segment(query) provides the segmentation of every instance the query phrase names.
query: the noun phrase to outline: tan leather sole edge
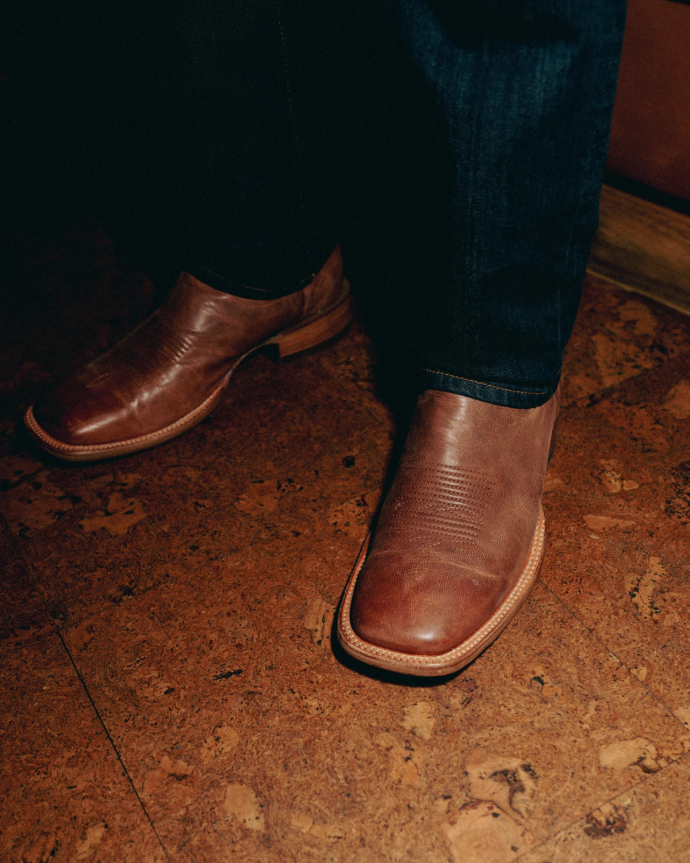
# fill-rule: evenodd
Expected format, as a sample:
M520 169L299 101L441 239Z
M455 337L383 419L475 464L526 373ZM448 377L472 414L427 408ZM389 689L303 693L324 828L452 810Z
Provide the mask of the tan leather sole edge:
M387 670L415 676L440 676L456 672L471 662L506 628L524 602L536 580L544 551L545 523L543 510L540 506L539 517L527 562L515 586L489 620L468 639L454 649L438 655L423 655L411 654L383 648L363 640L353 630L350 617L352 600L358 576L366 558L371 537L371 532L366 538L343 596L339 610L337 631L339 643L349 655L370 665Z
M199 423L215 408L227 386L234 371L245 358L266 347L275 345L281 358L315 347L340 333L352 319L352 308L349 282L343 278L343 292L334 305L300 324L282 331L253 347L238 359L215 390L201 404L172 424L149 434L121 441L87 446L66 444L48 434L38 423L33 413L33 406L28 408L24 416L25 425L32 438L43 450L60 459L73 462L95 461L129 454L151 448L179 436Z

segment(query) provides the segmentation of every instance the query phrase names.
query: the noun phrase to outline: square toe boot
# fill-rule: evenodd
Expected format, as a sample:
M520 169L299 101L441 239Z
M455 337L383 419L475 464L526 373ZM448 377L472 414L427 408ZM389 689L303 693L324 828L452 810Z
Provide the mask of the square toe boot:
M539 408L509 409L443 391L427 390L420 398L395 479L381 509L374 533L366 539L340 604L337 635L344 650L365 663L389 670L420 676L434 676L456 672L477 656L505 628L525 600L536 579L543 553L545 529L541 500L548 461L554 445L559 393Z
M199 423L215 407L240 361L256 350L273 344L282 358L314 346L339 333L351 318L349 285L343 277L341 249L337 246L322 269L304 289L278 299L256 301L217 291L183 271L163 306L110 350L50 389L25 414L25 426L38 445L56 457L70 461L87 461L103 459L147 449L175 437Z

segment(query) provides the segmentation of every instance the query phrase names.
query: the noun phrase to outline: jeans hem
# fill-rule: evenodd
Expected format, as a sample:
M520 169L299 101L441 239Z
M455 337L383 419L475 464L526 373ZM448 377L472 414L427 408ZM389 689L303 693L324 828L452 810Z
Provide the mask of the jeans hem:
M435 389L444 391L500 406L526 409L538 407L548 401L554 395L559 383L558 377L552 386L538 388L534 387L510 387L491 382L483 382L426 368L421 368L423 389Z
M337 246L337 239L332 234L328 243L315 253L308 253L309 262L306 266L304 260L299 268L289 264L284 269L291 272L278 287L261 287L257 285L250 285L227 276L199 262L203 257L197 253L189 255L183 269L203 283L221 292L248 299L267 300L278 299L299 292L312 283ZM307 265L313 267L314 271L299 279L298 276L305 271ZM211 260L211 265L223 269L222 262L220 267ZM209 263L208 256L205 261Z
M203 266L189 266L184 269L201 282L221 292L248 299L267 300L279 299L301 290L313 281L314 276L311 275L301 280L299 284L277 289L267 289L248 285L237 282L207 268Z

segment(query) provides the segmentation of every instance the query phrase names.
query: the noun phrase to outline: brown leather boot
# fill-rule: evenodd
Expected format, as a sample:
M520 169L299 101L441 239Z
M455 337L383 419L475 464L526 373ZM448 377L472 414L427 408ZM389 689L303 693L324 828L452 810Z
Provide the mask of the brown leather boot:
M343 279L341 250L338 246L307 288L275 300L252 300L221 293L183 272L166 301L157 311L109 351L57 385L25 412L25 423L32 436L43 449L66 461L89 461L113 457L149 448L175 437L199 423L217 404L239 362L256 350L274 344L281 358L312 347L339 333L351 318L349 284Z
M559 403L558 392L543 406L526 410L501 407L446 392L430 390L421 395L395 479L383 506L373 536L366 539L343 597L338 620L338 639L350 655L374 666L403 673L425 676L446 675L464 667L500 634L522 605L535 581L543 553L545 527L541 499L549 457L553 447Z

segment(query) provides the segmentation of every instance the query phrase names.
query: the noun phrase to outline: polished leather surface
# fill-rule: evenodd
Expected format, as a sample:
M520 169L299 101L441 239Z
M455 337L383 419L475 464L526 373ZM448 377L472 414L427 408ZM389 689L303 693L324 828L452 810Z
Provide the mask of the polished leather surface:
M437 655L458 647L492 616L517 582L527 560L539 516L542 492L559 404L558 393L540 407L525 410L502 407L437 390L427 390L420 398L396 477L383 505L365 564L359 576L353 600L351 622L358 637L373 645L410 654Z
M310 285L300 291L276 300L250 300L219 292L183 272L163 305L136 329L105 354L54 387L33 406L33 414L40 427L58 441L73 446L90 446L131 439L156 432L187 415L210 397L244 354L279 331L294 326L326 309L337 300L343 285L341 251L338 246Z

